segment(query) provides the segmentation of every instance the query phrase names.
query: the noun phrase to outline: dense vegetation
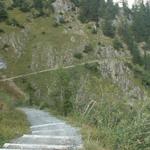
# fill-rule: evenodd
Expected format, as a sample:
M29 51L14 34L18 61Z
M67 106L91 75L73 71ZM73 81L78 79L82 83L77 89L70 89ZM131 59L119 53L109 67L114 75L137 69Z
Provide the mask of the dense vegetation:
M41 83L36 83L36 87L41 87L42 91L41 95L37 97L36 92L32 92L31 99L32 97L32 105L40 106L40 109L45 109L55 113L58 115L65 116L72 123L74 123L82 128L82 132L85 142L86 150L90 150L94 149L97 150L105 148L114 150L118 149L125 150L125 149L132 150L141 150L139 149L147 150L149 147L150 134L149 133L149 101L138 101L133 105L129 103L125 96L118 87L108 80L101 77L97 69L96 64L88 65L78 67L65 71L61 69L55 72L47 73L45 75L45 81L47 84L50 83L50 92L46 100L45 98L46 90L45 84ZM27 80L23 80L24 87L31 91L29 84L36 81L37 79L40 80L43 78L41 74L36 78L32 77L28 78ZM36 91L35 86L32 86L32 91Z

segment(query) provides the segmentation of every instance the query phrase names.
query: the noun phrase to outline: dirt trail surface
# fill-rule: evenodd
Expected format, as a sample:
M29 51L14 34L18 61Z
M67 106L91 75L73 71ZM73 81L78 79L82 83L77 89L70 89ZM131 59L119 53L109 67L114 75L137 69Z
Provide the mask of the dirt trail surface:
M31 133L29 134L24 135L21 137L13 141L11 142L13 143L8 143L4 144L3 149L3 150L7 149L8 150L78 150L82 148L82 141L81 136L78 132L78 129L74 128L73 127L58 119L50 115L49 114L49 113L39 110L35 109L23 108L22 111L24 111L26 114L31 125Z

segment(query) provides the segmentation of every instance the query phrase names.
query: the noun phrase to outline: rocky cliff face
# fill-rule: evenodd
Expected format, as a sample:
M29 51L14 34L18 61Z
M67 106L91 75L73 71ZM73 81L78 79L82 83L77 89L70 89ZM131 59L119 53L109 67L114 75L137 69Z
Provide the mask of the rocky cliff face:
M100 62L99 63L99 69L101 72L102 76L106 79L111 79L113 83L118 85L127 96L131 98L129 99L135 100L140 99L138 100L143 100L146 98L145 95L144 90L139 87L134 81L134 76L133 72L129 69L126 63L131 60L131 57L129 52L127 51L123 52L115 50L111 47L103 47L98 50L98 55L97 55Z
M1 36L0 37L0 48L3 52L7 52L15 54L15 57L18 58L22 55L23 51L24 47L25 48L27 40L28 40L29 29L27 28L24 29L18 32L13 32L4 34Z
M52 5L55 13L64 13L70 11L75 7L73 3L69 0L56 0Z

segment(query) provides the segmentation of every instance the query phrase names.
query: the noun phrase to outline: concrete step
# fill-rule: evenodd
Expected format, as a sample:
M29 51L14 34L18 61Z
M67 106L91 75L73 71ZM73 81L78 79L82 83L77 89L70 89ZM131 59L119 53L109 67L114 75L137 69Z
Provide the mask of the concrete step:
M45 136L41 135L24 135L24 136L20 138L13 142L19 144L25 143L23 144L39 144L54 145L77 145L81 144L81 138L78 136L79 137L73 136L68 137L70 136L47 136L43 135Z
M76 129L68 130L70 131L63 129L58 129L54 130L42 130L32 131L32 135L47 135L56 136L54 135L61 136L77 136L78 134L77 135L78 130Z
M39 130L37 131L42 130L52 130L59 129L57 130L62 129L70 129L68 130L73 129L71 126L67 125L64 123L54 123L50 124L46 124L34 126L29 127L31 128L31 131L35 131Z
M29 127L32 129L34 128L45 127L52 126L61 125L65 125L65 123L59 122L57 123L51 123L38 125L33 126Z
M25 150L29 149L27 150L72 150L81 149L82 147L82 145L80 145L76 147L75 147L71 145L53 145L39 144L16 144L6 143L4 146L4 148L9 150L12 149L12 150L14 149L18 150L17 149Z

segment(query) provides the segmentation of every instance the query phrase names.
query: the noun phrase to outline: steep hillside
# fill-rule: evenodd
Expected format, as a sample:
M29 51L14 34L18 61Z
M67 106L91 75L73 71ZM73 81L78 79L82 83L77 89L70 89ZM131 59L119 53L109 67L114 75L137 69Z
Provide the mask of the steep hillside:
M116 32L116 36L108 35L104 28L107 27L108 21L103 26L103 17L99 22L95 23L96 19L92 20L90 15L86 18L79 19L82 14L77 6L77 2L68 0L44 1L50 3L53 9L49 9L44 4L42 9L31 3L35 2L31 0L30 11L24 11L24 5L12 6L12 0L5 2L8 9L8 20L0 22L0 59L4 61L7 67L0 70L0 75L3 79L10 77L26 74L52 68L58 68L55 70L16 79L14 81L19 88L19 93L25 97L20 98L26 100L26 104L39 107L42 109L47 109L61 115L68 117L69 121L78 123L83 129L83 134L85 141L86 150L99 150L100 146L105 149L125 149L138 150L148 147L149 141L148 127L149 117L149 84L148 75L143 77L143 68L134 62L137 58L133 54L130 46ZM118 20L114 18L117 28L119 33L119 20L122 16L118 15ZM15 88L13 87L11 91L12 93ZM2 89L0 93L5 93ZM16 99L20 100L17 96ZM83 24L80 20L84 22Z

